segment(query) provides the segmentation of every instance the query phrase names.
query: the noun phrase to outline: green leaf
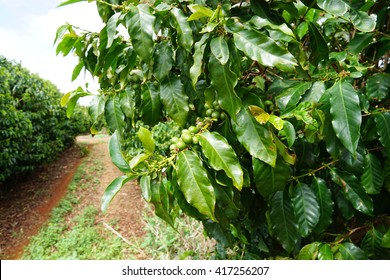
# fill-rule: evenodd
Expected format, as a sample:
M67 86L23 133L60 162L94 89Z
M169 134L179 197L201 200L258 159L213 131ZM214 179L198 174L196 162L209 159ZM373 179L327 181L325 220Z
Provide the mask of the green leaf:
M352 243L343 243L338 245L338 252L335 256L336 259L341 260L364 260L368 259L366 254L363 250Z
M249 22L255 26L258 30L262 29L266 27L267 30L273 30L278 31L292 38L295 38L293 31L284 23L280 25L277 25L272 23L267 19L257 16L253 16Z
M357 178L353 175L345 172L339 171L335 172L332 169L331 174L333 182L340 186L343 194L345 198L351 202L355 209L367 215L372 216L373 214L373 202L371 198L365 192L363 188Z
M382 239L381 246L385 248L389 248L390 250L390 228L384 235Z
M209 165L215 170L223 170L230 179L231 177L233 184L237 189L241 190L243 185L243 171L240 164L236 154L233 149L228 143L226 139L217 132L210 132L206 130L199 137L199 142L202 148L203 154L207 157Z
M344 1L340 0L334 1L336 0L317 0L317 3L319 7L329 13L334 14L332 15L342 16L347 12L349 8L347 4Z
M297 62L293 56L289 53L287 49L280 46L273 40L267 36L254 30L245 30L234 33L234 41L237 48L243 52L249 57L253 60L257 61L264 66L275 67L283 71L287 71L289 72L294 70L294 66L296 66Z
M275 167L276 160L277 154L277 149L275 144L273 141L272 135L266 126L260 125L256 120L251 114L247 108L243 108L237 116L237 121L232 123L233 129L236 134L239 141L252 156L263 161L271 166Z
M137 135L146 151L151 154L154 152L155 148L154 140L151 132L147 129L143 127L140 127L139 132L138 130Z
M311 88L312 84L311 82L299 82L293 84L289 87L280 92L276 97L275 96L277 106L278 106L282 113L290 110L296 107L301 98L306 92L308 90Z
M121 108L126 117L132 119L134 118L135 110L136 110L135 106L136 106L134 98L135 94L134 90L133 90L129 87L128 86L125 90L120 93L120 96Z
M204 6L196 4L192 5L189 5L188 7L191 11L193 13L188 19L188 21L196 20L200 18L208 17L212 17L214 12L214 11Z
M390 154L390 113L386 112L388 113L380 113L375 115L375 119L377 131L379 138L380 141L385 148L388 154Z
M370 259L377 259L381 257L381 259L387 258L386 257L386 250L381 246L383 237L383 235L378 231L374 228L373 228L368 231L367 232L363 239L361 243L361 247Z
M374 14L368 15L367 12L351 10L351 20L356 29L363 32L373 32L376 26L376 18L377 18L376 14Z
M149 5L145 4L140 4L136 7L132 7L126 16L126 26L128 30L130 36L131 42L133 46L135 51L142 60L146 62L150 62L153 56L154 50L154 45L153 39L155 20L155 16L151 14Z
M319 208L319 220L316 226L315 231L319 233L323 232L332 222L332 218L334 206L334 203L332 199L332 194L330 190L327 186L325 180L321 179L322 178L315 177L312 182L311 186L314 190L318 202Z
M263 197L267 198L275 193L275 192L284 190L288 181L290 177L290 169L288 165L284 161L280 160L277 163L275 167L273 167L255 158L253 160L253 171L254 181L256 185L257 190Z
M178 36L178 44L188 52L191 52L192 45L193 43L193 39L192 30L189 24L187 17L186 17L181 9L174 7L171 11L172 19L173 17L173 22L172 26L176 29Z
M109 96L109 97L105 104L105 111L104 109L105 117L106 121L110 131L114 132L114 131L118 130L118 133L121 133L125 126L124 118L125 118L124 114L121 108L121 103L119 97L120 96Z
M384 180L384 174L382 169L381 164L377 157L373 154L368 153L365 157L364 165L364 169L363 173L361 177L361 182L367 194L379 194L381 191Z
M139 164L143 162L147 159L151 157L152 154L148 152L146 153L142 153L135 156L130 160L129 165L132 170L136 168Z
M167 188L167 183L166 179L162 181L154 180L152 181L150 186L151 194L151 202L154 206L154 210L156 215L165 221L173 228L175 228L174 224L174 220L170 213L170 206L168 193Z
M293 188L293 193L292 200L296 217L298 222L298 228L301 236L304 237L308 236L316 225L318 224L320 215L320 206L318 202L314 191L305 184L299 183Z
M151 177L148 175L144 175L140 178L139 182L142 194L143 197L145 201L150 202L151 200Z
M152 126L156 124L161 119L162 111L162 106L160 98L160 91L158 87L151 83L146 83L142 88L142 103L141 105L142 119L146 124Z
M351 84L345 81L343 82L339 81L334 84L332 88L329 89L330 97L330 112L332 116L332 126L337 137L348 151L349 151L355 156L360 136L360 127L362 120L358 94Z
M106 28L107 26L107 44L106 49L110 48L114 40L115 36L117 32L117 27L119 19L121 15L121 13L115 13L115 14L111 16L107 23Z
M220 63L220 64L224 65L228 62L229 58L229 49L228 45L225 40L223 36L218 36L220 37L213 38L210 43L210 47L211 51L214 56Z
M156 78L157 80L161 81L168 77L171 70L173 66L174 61L173 60L173 52L171 43L168 41L162 41L156 45L156 50L154 54L153 74Z
M373 41L374 37L374 34L368 33L359 33L355 35L355 36L349 43L347 49L349 52L355 55L357 55L363 51L364 49L368 48Z
M190 75L192 82L193 86L195 86L198 80L198 79L202 72L203 60L205 49L207 45L208 40L211 34L207 33L202 36L202 37L199 41L195 43L194 48L194 53L193 58L194 62L190 69Z
M238 81L238 77L231 70L229 64L222 65L212 54L210 60L208 66L210 73L211 84L214 86L218 94L217 95L218 101L222 109L226 111L230 116L234 120L236 120L236 115L239 111L241 107L241 99L237 95L234 89Z
M325 40L323 36L318 30L316 26L311 22L309 22L310 45L310 47L312 51L309 58L311 63L315 66L317 66L321 60L327 60L329 57L329 50L328 45Z
M283 130L282 130L286 138L288 145L289 149L290 148L293 146L296 139L296 132L294 126L289 122L284 120Z
M178 77L171 76L164 80L165 81L161 84L160 91L160 95L161 101L169 115L179 126L184 126L187 121L188 111L189 113L188 100L188 96L184 92L183 85Z
M214 190L201 161L196 153L188 150L178 153L178 158L176 162L176 167L178 182L180 190L184 195L187 201L199 211L200 213L205 215L214 221L216 221L214 214L216 200Z
M270 220L273 233L284 249L289 253L293 251L299 239L298 228L294 214L292 203L286 192L282 191L276 192L271 201Z
M303 247L302 248L299 253L298 256L298 260L316 260L319 252L319 247L321 243L317 242L313 242L313 243L308 244Z
M103 195L101 203L101 209L103 213L105 213L110 203L125 183L133 179L132 177L129 177L125 175L115 178L106 189Z
M386 73L380 73L372 76L368 77L366 87L366 94L369 99L375 101L381 101L389 97L390 93L390 75Z
M334 260L334 258L333 253L331 248L328 244L324 244L320 246L318 254L318 260Z
M80 60L78 64L75 67L72 73L72 77L71 80L72 82L77 79L77 78L79 75L81 71L84 66L84 61L82 60Z
M117 166L119 170L125 173L130 172L131 170L128 163L124 158L122 152L119 133L118 135L117 131L115 131L112 135L109 142L109 151L110 157L115 166Z

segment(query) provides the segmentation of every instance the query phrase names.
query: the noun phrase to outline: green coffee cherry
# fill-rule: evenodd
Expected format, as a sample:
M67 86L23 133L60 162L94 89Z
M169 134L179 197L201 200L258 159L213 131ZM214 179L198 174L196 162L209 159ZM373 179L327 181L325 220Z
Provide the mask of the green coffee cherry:
M181 139L184 143L188 144L192 144L192 136L189 134L183 134L181 135Z
M172 137L171 139L171 142L174 144L178 142L179 140L179 138L175 136L176 137Z
M221 113L217 111L214 111L211 115L212 118L215 119L219 119L221 115Z
M206 110L206 116L209 116L210 117L214 111L214 109L210 109L212 108Z
M181 150L185 149L187 145L186 146L186 142L185 144L182 140L180 140L176 143L176 147L180 150Z
M194 145L198 145L199 143L199 138L197 136L193 136L192 139L192 141Z
M195 134L199 132L199 128L195 126L191 126L188 128L189 132Z

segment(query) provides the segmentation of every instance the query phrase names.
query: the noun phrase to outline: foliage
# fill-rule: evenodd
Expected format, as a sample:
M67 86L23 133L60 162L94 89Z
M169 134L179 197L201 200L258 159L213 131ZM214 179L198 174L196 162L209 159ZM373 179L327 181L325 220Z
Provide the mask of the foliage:
M389 189L390 152L389 53L389 1L305 1L225 1L210 0L128 1L95 1L105 26L100 33L90 33L67 24L59 28L57 34L57 53L67 55L73 51L79 58L74 77L83 68L98 78L101 90L92 109L97 121L104 118L110 131L115 134L116 144L111 146L114 162L125 174L109 186L103 200L105 206L128 179L139 178L145 200L156 206L156 214L174 227L179 210L201 221L207 234L217 240L221 259L225 248L238 248L244 258L291 257L305 259L389 259L388 240L390 201ZM135 125L140 121L150 127L173 120L183 131L171 139L169 151L156 149L156 140L148 128ZM137 139L142 146L142 153L128 158L129 139ZM71 101L87 93L80 90L73 93ZM64 5L79 1L64 1Z
M49 82L42 79L30 73L20 65L9 61L0 56L0 146L1 153L0 158L0 183L15 174L31 170L38 165L55 158L59 153L72 144L75 136L88 130L90 124L86 112L79 108L72 119L67 119L64 109L60 107L59 102L61 95L57 88Z

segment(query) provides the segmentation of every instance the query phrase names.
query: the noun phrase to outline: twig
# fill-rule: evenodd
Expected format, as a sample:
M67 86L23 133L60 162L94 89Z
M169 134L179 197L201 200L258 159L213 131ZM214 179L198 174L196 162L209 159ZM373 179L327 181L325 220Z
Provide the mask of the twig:
M116 235L120 238L126 243L133 246L133 245L129 240L124 237L117 231L109 225L107 223L103 222L102 223L106 229L107 229Z

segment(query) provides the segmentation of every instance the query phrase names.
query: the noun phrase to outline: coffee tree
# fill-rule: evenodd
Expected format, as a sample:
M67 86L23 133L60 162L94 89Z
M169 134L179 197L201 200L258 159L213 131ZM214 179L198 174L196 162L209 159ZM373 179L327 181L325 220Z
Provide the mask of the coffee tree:
M73 72L74 80L83 69L98 79L101 87L90 110L96 121L90 130L94 133L105 121L112 136L108 147L113 163L124 173L109 185L102 199L102 209L106 210L111 200L128 180L138 179L145 199L155 205L155 213L173 227L178 214L184 213L201 221L208 236L217 240L217 258L227 258L226 248L232 248L238 256L247 259L284 257L306 259L388 259L390 244L390 183L390 78L388 65L390 52L390 1L272 0L243 1L191 0L144 1L96 0L97 10L105 25L99 33L87 32L69 24L59 27L56 38L57 53L78 55L79 61ZM80 88L62 98L69 112L73 110L79 97L91 94ZM73 0L62 5L81 1Z

